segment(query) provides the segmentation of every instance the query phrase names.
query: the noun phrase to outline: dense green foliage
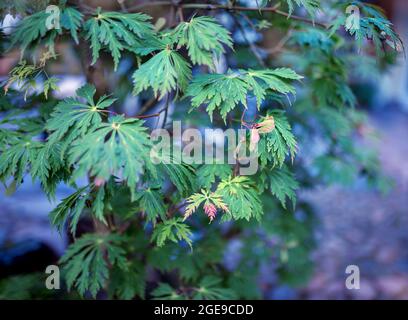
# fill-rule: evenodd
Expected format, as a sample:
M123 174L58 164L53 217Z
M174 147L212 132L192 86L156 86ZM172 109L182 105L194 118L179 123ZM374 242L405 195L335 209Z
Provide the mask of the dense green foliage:
M350 84L355 74L356 51L369 62L376 58L379 68L390 61L402 44L380 9L357 1L349 1L285 0L276 8L268 1L259 1L259 10L229 9L215 1L211 11L205 5L185 2L176 10L172 22L143 12L145 8L109 12L99 8L91 11L75 1L60 1L61 25L59 29L47 29L46 24L49 15L44 9L51 1L5 1L0 8L2 13L21 13L23 17L10 35L2 38L2 46L19 51L21 58L4 84L4 93L0 98L0 179L10 194L29 176L39 181L50 200L54 199L58 185L65 183L73 188L73 193L59 202L50 214L51 223L61 232L70 232L75 238L60 261L68 288L86 297L97 297L99 293L111 298L204 299L261 298L262 293L257 283L260 265L275 263L281 282L297 284L306 278L312 270L309 254L313 246L313 215L307 203L295 201L298 189L329 183L351 183L361 175L370 184L383 190L386 186L375 155L355 146L352 138L365 118ZM244 128L250 143L239 147L258 151L259 169L254 176L239 175L239 165L220 164L154 163L150 151L153 144L148 134L160 124L144 122L160 117L162 126L171 130L170 115L172 120L182 120L184 127L204 127L210 124L215 128ZM88 83L77 90L75 96L58 100L59 75L49 76L52 68L68 50L58 47L62 43L77 49L78 59ZM246 31L261 34L269 31L272 25L282 36L277 47L265 50L246 35ZM360 30L346 29L346 7L351 4L359 5L362 14ZM133 94L145 103L134 117L128 116L122 107L126 98ZM233 239L241 240L240 255L233 267L227 267L224 260ZM94 69L102 69L101 74L115 74L109 90L91 76ZM93 221L94 232L79 235L77 226L87 218ZM311 152L311 146L317 138L327 146L324 151ZM323 22L317 20L317 10L322 11ZM374 58L371 43L375 45L378 56Z

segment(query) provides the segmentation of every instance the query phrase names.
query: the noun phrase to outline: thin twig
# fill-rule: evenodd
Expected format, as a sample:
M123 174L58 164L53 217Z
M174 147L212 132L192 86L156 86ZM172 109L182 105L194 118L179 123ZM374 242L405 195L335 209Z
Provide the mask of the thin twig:
M286 35L272 48L267 49L263 49L269 54L274 54L281 51L284 47L285 45L291 37L292 33L292 32L291 28Z
M163 108L156 113L148 115L126 116L128 115L118 113L113 111L107 110L100 110L100 112L105 113L107 113L115 115L122 115L126 118L130 119L134 118L139 119L145 119L150 118L159 117L163 111L166 111L166 108Z
M117 0L120 6L122 11L126 13L128 12L128 11L124 2L124 0Z
M235 15L232 15L233 18L244 39L247 43L250 48L251 51L257 60L259 64L263 67L267 66L266 65L258 51L258 49L248 38L246 34L245 30L239 20Z
M179 5L178 9L177 9L180 22L184 22L183 8L180 6Z
M247 110L245 107L243 113L242 111L241 120L241 129L244 124L245 126L245 120L244 122L246 112Z
M322 27L327 29L327 25L323 23L314 21L314 20L299 16L293 15L278 9L279 5L276 5L272 7L255 7L233 6L212 4L196 3L187 3L178 5L183 9L198 9L211 11L212 10L242 11L254 12L258 12L259 14L266 13L274 13L295 20ZM145 8L157 6L174 6L174 3L171 1L150 1L145 3L133 6L134 7L128 8L129 12L136 11Z
M162 124L162 128L164 128L166 124L168 115L168 112L170 100L170 93L168 93L166 99L164 111L165 111L164 116L163 122Z
M139 112L139 115L142 115L154 105L158 100L158 98L156 97L152 97L154 98L149 99L141 108Z
M167 216L170 218L172 218L177 211L178 211L185 206L186 206L186 203L183 201L182 203L172 209L168 211Z

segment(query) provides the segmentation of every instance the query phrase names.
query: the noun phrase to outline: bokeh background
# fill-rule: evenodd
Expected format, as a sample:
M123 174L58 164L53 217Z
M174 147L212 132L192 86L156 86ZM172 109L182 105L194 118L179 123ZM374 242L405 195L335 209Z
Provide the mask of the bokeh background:
M402 54L396 64L378 78L373 78L357 84L361 95L367 97L363 106L369 113L369 122L361 130L375 133L373 139L361 142L363 148L367 144L379 151L383 172L394 180L394 186L387 195L366 188L365 184L357 181L350 187L337 186L316 188L300 192L299 197L310 202L316 210L318 219L314 234L317 246L312 254L314 270L307 283L296 287L281 284L273 273L273 264L264 270L264 275L261 281L266 298L273 299L408 299L408 108L408 66L406 60ZM44 272L46 266L55 263L63 252L69 241L50 228L48 214L56 204L48 202L39 185L26 181L19 190L12 195L6 195L4 188L0 185L0 280L15 275L32 274L17 280L33 283L37 274L31 272ZM404 42L408 44L408 0L385 0L374 2L384 8ZM74 64L69 58L55 71L66 75L60 83L60 96L70 96L84 81ZM346 265L359 265L361 273L361 289L350 291L344 287ZM5 78L19 56L8 56L0 59L0 78ZM70 194L71 190L63 186L58 189L56 198L60 199ZM4 24L12 23L9 16ZM17 287L25 287L20 282Z

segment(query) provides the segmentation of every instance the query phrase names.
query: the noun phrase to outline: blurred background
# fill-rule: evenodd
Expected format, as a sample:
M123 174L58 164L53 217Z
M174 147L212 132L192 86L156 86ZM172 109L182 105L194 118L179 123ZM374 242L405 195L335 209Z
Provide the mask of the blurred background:
M300 199L309 201L316 211L318 224L314 232L316 247L312 253L314 268L311 276L305 284L295 287L279 283L271 269L266 269L264 279L260 280L264 287L264 297L270 299L408 299L408 101L408 65L402 54L397 63L377 79L356 84L362 96L368 96L363 106L369 113L368 125L360 129L375 132L376 138L366 142L379 151L383 172L394 181L392 190L386 195L368 189L358 181L351 187L320 187L300 192ZM48 214L57 203L50 203L41 190L39 185L27 181L13 195L6 195L3 186L0 187L0 281L11 276L29 274L26 278L19 278L17 286L25 286L21 279L32 285L36 276L35 272L43 273L46 266L56 262L69 241L50 228ZM384 8L404 42L408 44L408 2L404 0L372 1ZM57 72L70 75L61 79L59 93L61 97L71 95L85 81L75 66L67 54L67 59ZM344 285L346 265L359 265L361 274L361 290L347 290ZM4 79L19 57L9 55L0 59L0 78ZM71 190L62 186L57 193L58 200L70 194ZM9 15L2 25L13 24L13 18ZM30 298L32 293L26 291L26 298Z

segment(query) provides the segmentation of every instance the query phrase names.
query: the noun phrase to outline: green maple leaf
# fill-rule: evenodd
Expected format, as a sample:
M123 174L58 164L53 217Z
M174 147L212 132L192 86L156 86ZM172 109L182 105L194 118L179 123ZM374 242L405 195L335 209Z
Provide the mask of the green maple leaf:
M299 185L295 178L294 174L291 172L287 166L284 166L280 168L275 168L268 170L265 174L261 176L262 179L267 181L268 183L267 185L271 192L280 202L282 206L286 209L286 203L288 198L292 203L295 208L296 202L296 191L299 187Z
M297 143L292 131L291 127L283 111L279 110L276 110L269 113L273 118L275 123L275 129L268 133L262 134L258 146L258 150L261 162L265 164L269 161L272 161L273 165L281 167L283 164L287 156L289 155L293 161L297 151Z
M152 295L154 296L156 300L184 300L187 298L186 297L179 293L169 285L165 283L160 283L159 286L152 291Z
M341 3L339 5L341 12L346 12L347 6L352 5L357 6L360 10L360 15L358 18L358 26L352 25L347 25L347 16L343 14L338 17L332 22L330 27L331 31L330 35L333 35L342 25L355 38L357 45L360 50L363 46L363 42L367 39L372 40L375 46L377 55L383 57L386 46L387 46L395 50L404 50L404 45L401 39L395 31L392 23L387 19L384 11L376 5L364 3L360 1L352 1L345 4Z
M123 270L127 270L127 265L125 255L125 251L119 246L124 242L124 238L118 235L112 234L107 235L91 234L86 234L69 246L67 250L59 262L63 265L63 270L68 288L76 287L82 296L89 290L93 297L96 297L97 293L104 287L106 282L109 277L108 261L111 265L117 266Z
M139 13L135 13L103 12L98 9L95 16L87 20L84 26L86 34L86 39L91 41L92 55L93 59L92 64L96 63L99 57L101 49L105 48L110 52L114 61L114 69L116 70L122 55L122 51L126 50L134 52L137 52L138 48L142 49L144 47L143 42L149 40L153 35L153 27L149 21L151 18L147 15Z
M26 138L27 139L20 139L12 143L4 150L0 156L0 181L6 182L8 178L13 177L15 182L17 186L21 183L24 175L29 165L36 162L37 151L41 144L40 142L36 142Z
M88 186L81 188L69 196L64 199L59 203L57 207L50 212L51 223L56 227L60 233L62 232L66 222L69 219L71 219L70 223L70 227L71 233L75 235L78 222L81 215L83 211L86 207L86 202L89 198Z
M57 90L58 88L57 84L58 80L57 78L53 77L51 77L44 81L43 86L43 90L45 98L48 99L48 95L50 90Z
M75 169L73 173L74 177L80 177L89 174L105 181L114 176L122 178L130 188L133 200L135 197L136 186L141 174L146 170L155 175L156 170L150 160L150 156L151 142L142 121L137 119L126 119L121 116L116 116L109 119L109 123L101 123L91 132L87 134L73 143L69 153L69 160L71 164L75 165Z
M58 103L46 124L46 129L52 132L51 133L47 141L51 144L63 141L67 146L76 139L85 135L102 123L102 113L106 112L105 109L112 105L116 99L111 99L106 96L102 96L97 102L94 101L94 97L96 90L94 86L87 84L76 91L78 98L68 98Z
M196 188L196 182L195 184L196 175L194 170L191 166L184 163L166 163L164 162L157 165L159 182L164 183L168 177L170 180L182 195L186 195Z
M199 282L198 287L194 289L194 294L193 299L198 300L224 300L235 299L236 295L234 291L230 289L224 288L221 285L222 279L215 276L209 275L211 276L206 276Z
M225 120L228 113L232 110L239 104L242 104L246 108L246 99L248 88L248 84L241 78L239 74L230 72L229 74L208 74L200 75L194 78L188 88L186 96L191 97L192 110L204 104L206 105L206 109L212 122L213 116L213 112L218 108L222 117Z
M316 13L316 12L320 7L320 0L286 0L287 3L289 7L289 13L290 15L293 13L295 4L300 7L301 6L303 6L312 17L314 17Z
M236 220L243 219L249 220L252 218L259 220L263 214L262 204L259 197L259 193L254 183L250 178L242 176L235 177L231 177L220 182L215 193L221 195L228 207L230 215L225 215L231 217Z
M49 14L44 11L40 11L24 18L18 25L12 35L12 47L19 43L23 51L24 50L35 41L40 39L44 37L48 33L47 24L46 22L49 16Z
M191 238L192 234L189 227L184 223L182 218L172 218L156 225L152 235L152 241L155 241L159 247L163 246L167 241L171 241L176 243L182 240L186 241L190 248L192 247L192 242Z
M267 94L268 90L271 91L286 95L291 94L295 95L296 93L295 88L291 85L285 82L285 80L299 80L303 78L296 73L292 70L288 68L277 68L279 69L251 70L251 69L246 72L242 72L245 74L245 80L248 84L250 89L253 93L257 100L257 105L258 109L259 109Z
M104 205L105 195L105 189L103 186L98 188L93 185L87 185L87 186L80 188L72 194L62 200L50 213L51 222L58 230L61 234L68 220L70 221L69 225L71 233L75 235L78 222L83 213L88 207L94 216L100 221L106 224L104 213L105 203Z
M302 77L296 74L293 70L286 68L279 69L251 70L239 70L235 72L230 71L226 74L210 74L200 75L194 78L188 88L186 96L191 98L192 110L202 105L206 105L206 109L212 121L213 112L218 109L225 122L228 113L233 110L239 105L243 105L247 109L247 96L253 94L257 99L258 109L268 93L283 94L295 94L295 88L286 81L300 80Z
M62 34L64 30L69 31L75 42L78 43L78 33L82 23L83 15L76 9L67 7L61 10L60 18L61 24L61 28L57 29L56 28L48 29L48 25L47 20L51 15L45 11L40 11L24 18L18 25L12 35L12 47L18 43L19 43L23 51L28 47L43 40L45 40L46 45L50 48L53 53L54 49L54 42L56 37Z
M66 174L70 171L63 167L64 165L60 157L60 144L49 145L39 141L35 141L29 134L22 136L13 131L7 133L7 139L4 139L4 145L1 149L0 162L0 180L6 183L12 176L13 180L12 187L16 188L21 184L26 173L30 173L33 180L39 179L44 190L51 199L54 196L57 184L62 180L66 181Z
M131 261L129 264L128 269L126 270L117 267L113 268L110 275L109 288L110 297L115 298L126 300L130 300L137 296L141 298L145 298L146 284L146 275L145 266L141 263L137 261Z
M162 220L166 220L166 207L163 201L163 197L157 189L151 188L147 188L147 189L139 191L135 200L139 201L141 210L142 212L146 213L148 220L155 222L159 216Z
M78 34L83 21L83 14L79 12L79 11L75 9L70 7L66 7L62 12L60 20L61 21L61 25L64 29L69 30L71 36L77 44L79 43Z
M134 88L133 93L136 95L149 88L152 88L155 96L159 94L161 99L164 96L174 90L183 91L186 89L188 82L191 77L191 71L190 66L186 60L178 53L170 49L165 49L155 55L136 70L133 75Z
M232 169L230 165L226 164L205 164L199 168L197 172L197 176L199 180L200 186L201 186L208 189L215 183L217 178L222 179L220 180L225 179L229 177L232 173Z
M63 181L67 182L67 177L69 174L69 168L65 168L65 163L61 159L61 144L57 143L52 145L45 143L40 143L35 150L34 160L31 162L30 171L33 180L37 178L39 179L45 191L49 197L53 198L55 194L56 188L59 182Z
M173 36L178 44L178 46L186 46L191 61L195 64L200 64L209 66L213 71L214 67L213 57L214 58L220 57L225 51L223 46L225 45L230 48L232 48L232 40L228 31L216 22L214 18L207 16L202 16L200 17L194 17L188 22L181 22L174 31Z

